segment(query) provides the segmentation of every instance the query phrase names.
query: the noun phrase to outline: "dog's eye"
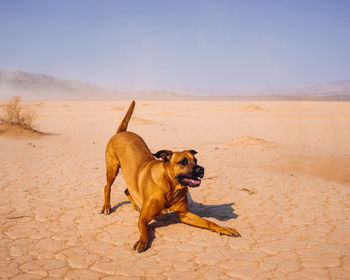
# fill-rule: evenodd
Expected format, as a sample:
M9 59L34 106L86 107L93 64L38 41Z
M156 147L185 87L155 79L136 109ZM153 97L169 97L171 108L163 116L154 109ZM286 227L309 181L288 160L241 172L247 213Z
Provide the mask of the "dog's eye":
M180 161L178 163L184 166L188 164L188 162L187 158L185 158Z

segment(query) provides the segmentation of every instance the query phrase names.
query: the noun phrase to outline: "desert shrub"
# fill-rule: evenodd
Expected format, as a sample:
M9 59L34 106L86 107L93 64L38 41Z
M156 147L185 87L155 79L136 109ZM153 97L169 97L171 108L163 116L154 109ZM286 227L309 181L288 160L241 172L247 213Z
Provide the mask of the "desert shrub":
M17 96L15 96L12 100L7 103L3 106L3 113L1 117L1 122L6 125L11 126L12 126L16 125L26 129L32 130L36 130L37 125L35 123L37 116L36 112L30 109L23 106L22 107L21 101L21 97Z

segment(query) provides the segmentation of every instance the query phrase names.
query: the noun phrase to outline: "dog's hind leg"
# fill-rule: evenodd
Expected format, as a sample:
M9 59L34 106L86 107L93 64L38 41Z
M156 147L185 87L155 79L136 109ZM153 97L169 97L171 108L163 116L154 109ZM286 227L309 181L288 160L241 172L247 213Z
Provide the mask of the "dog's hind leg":
M104 204L101 211L101 214L105 213L103 214L109 215L111 211L110 198L111 187L118 173L120 167L119 160L115 159L111 160L111 159L107 157L106 160L106 175L107 183L104 189Z
M136 211L140 212L140 209L135 202L131 196L128 190L129 189L125 189L125 192L124 190L125 195L126 195L133 206L135 210L138 210Z

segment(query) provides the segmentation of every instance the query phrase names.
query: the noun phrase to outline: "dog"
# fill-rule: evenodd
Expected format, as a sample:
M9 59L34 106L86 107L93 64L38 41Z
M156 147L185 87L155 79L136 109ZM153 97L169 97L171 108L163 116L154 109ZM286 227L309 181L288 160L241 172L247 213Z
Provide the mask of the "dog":
M134 208L140 212L138 223L140 237L133 247L139 253L146 251L148 249L150 241L148 229L148 224L154 217L171 212L175 212L181 222L193 226L211 230L220 234L230 236L239 237L240 235L236 230L228 227L223 227L189 212L188 194L188 187L198 187L204 175L204 168L197 164L196 154L196 150L186 150L177 152L173 152L169 150L161 150L153 155L140 135L127 131L127 127L135 106L135 101L132 101L126 114L119 126L115 135L111 137L107 145L105 155L107 184L104 189L104 203L101 212L107 215L111 213L110 197L111 187L121 167L127 187L125 193Z

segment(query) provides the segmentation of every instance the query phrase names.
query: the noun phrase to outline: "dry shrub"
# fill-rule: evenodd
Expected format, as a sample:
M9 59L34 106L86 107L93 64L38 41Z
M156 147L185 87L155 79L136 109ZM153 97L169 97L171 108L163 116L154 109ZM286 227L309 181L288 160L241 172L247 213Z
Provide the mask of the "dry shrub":
M31 108L26 108L20 104L21 102L21 97L15 96L13 99L3 106L3 113L0 119L3 124L9 127L14 126L18 126L32 131L36 131L37 126L35 123L37 116L36 112L30 109Z

